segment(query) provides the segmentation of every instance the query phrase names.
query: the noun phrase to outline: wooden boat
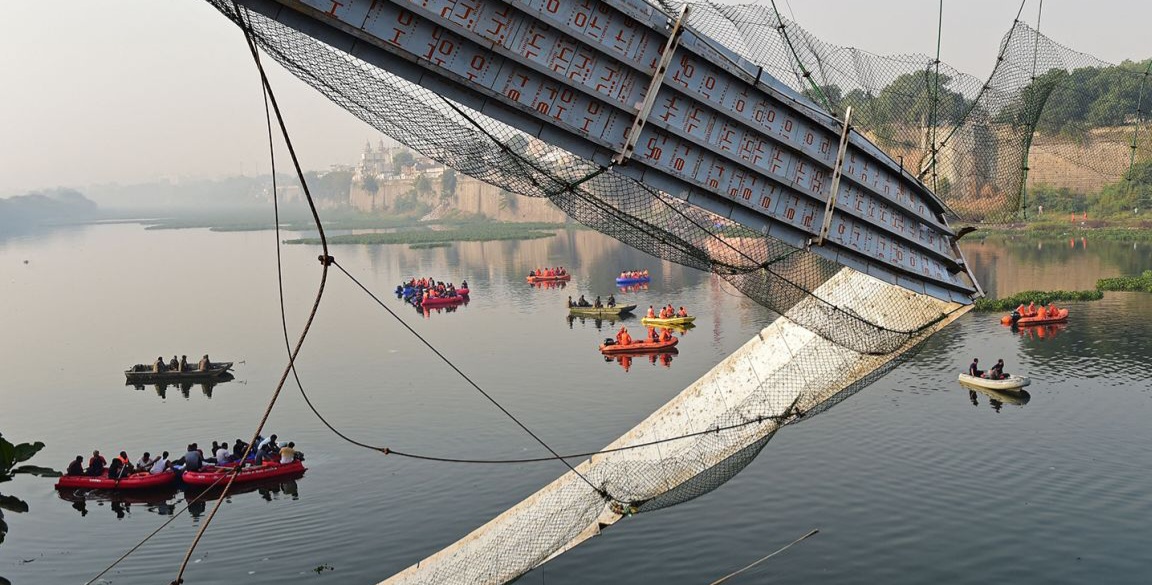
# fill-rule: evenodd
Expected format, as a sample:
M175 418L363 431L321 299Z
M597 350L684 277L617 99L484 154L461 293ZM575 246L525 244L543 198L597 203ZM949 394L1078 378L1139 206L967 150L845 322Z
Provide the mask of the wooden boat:
M570 273L566 273L561 275L543 276L527 276L526 278L528 283L549 282L555 282L568 281L572 278Z
M152 364L137 364L125 371L126 383L176 382L185 381L207 380L222 377L232 366L234 362L211 362L209 369L201 371L195 365L189 364L189 369L184 371L168 370L154 373Z
M284 464L273 462L266 462L260 466L247 466L237 473L233 484L253 482L303 473L306 469L301 460L296 460L290 463ZM233 472L231 467L221 467L209 466L197 471L187 471L182 474L182 479L185 484L198 486L222 485L228 481L226 475Z
M613 307L586 307L572 306L568 308L571 315L588 316L605 316L620 315L632 312L636 307L636 305L617 305Z
M617 277L615 281L617 285L628 285L642 283L646 283L650 282L651 278L650 276L641 276L637 277Z
M634 341L628 345L610 344L604 344L600 345L600 350L603 354L608 355L635 353L655 353L666 352L678 344L678 338L673 337L666 341Z
M1049 324L1066 322L1070 311L1066 308L1057 309L1057 314L1053 316L1049 316L1045 313L1032 316L1020 316L1013 324L1014 315L1005 316L1001 320L1002 324L1007 325L1025 326Z
M1006 378L997 380L973 376L962 372L959 376L959 381L962 385L987 389L1002 391L1007 391L1018 390L1026 386L1030 385L1030 378L1011 374Z
M136 473L120 479L112 479L107 476L107 470L100 476L86 476L67 475L60 477L55 486L58 489L85 488L92 489L123 490L135 490L164 487L176 483L176 473L169 470L158 474L152 474L145 472Z
M674 327L679 326L684 326L692 323L697 318L694 316L688 316L684 317L663 318L651 317L645 317L641 319L641 323L647 326L662 327L666 327L670 326Z

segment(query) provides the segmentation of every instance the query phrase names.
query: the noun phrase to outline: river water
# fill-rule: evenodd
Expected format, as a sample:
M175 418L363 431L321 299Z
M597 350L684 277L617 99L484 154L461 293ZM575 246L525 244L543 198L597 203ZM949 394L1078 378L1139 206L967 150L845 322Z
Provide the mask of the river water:
M676 507L632 517L521 579L522 583L707 583L753 562L815 528L821 532L728 583L1145 583L1152 572L1152 432L1152 295L1108 292L1103 301L1073 305L1068 326L1013 333L990 314L970 313L926 343L912 360L827 413L783 429L748 468L714 492ZM146 230L136 224L76 227L0 241L0 349L6 373L0 387L0 429L9 440L48 443L31 463L63 468L76 454L156 451L250 436L281 375L286 360L277 300L275 241L271 232L215 233L204 230ZM596 233L572 230L544 240L457 244L449 248L336 246L332 253L345 268L558 452L594 451L625 432L769 323L773 315L712 276L655 260ZM560 463L485 465L434 463L381 455L343 442L316 419L293 384L287 385L265 427L307 454L305 476L231 495L192 557L186 583L375 583L451 543L566 471ZM334 270L297 368L307 393L329 422L354 439L407 452L458 458L540 457L544 450L448 368L344 275ZM186 495L180 490L125 499L52 488L53 480L20 475L0 488L29 504L29 512L4 514L10 530L0 549L0 575L15 583L85 583L183 507ZM990 293L1091 288L1099 277L1136 273L1152 266L1148 244L1100 244L1074 239L1040 244L967 243L966 251ZM566 320L565 298L613 292L625 303L686 306L699 318L670 359L604 362L595 346L619 324ZM115 584L169 583L206 512L199 506L182 515L104 578ZM236 361L236 379L213 387L125 386L122 371L131 364L184 353L193 361L207 351L214 359ZM418 274L471 284L472 302L453 311L419 314L389 294L398 281ZM283 247L289 330L295 340L319 282L318 246ZM1025 404L961 388L955 377L975 356L1033 377ZM563 264L577 276L564 288L532 288L522 278L531 267ZM654 280L647 290L618 291L612 279L622 269L649 269Z

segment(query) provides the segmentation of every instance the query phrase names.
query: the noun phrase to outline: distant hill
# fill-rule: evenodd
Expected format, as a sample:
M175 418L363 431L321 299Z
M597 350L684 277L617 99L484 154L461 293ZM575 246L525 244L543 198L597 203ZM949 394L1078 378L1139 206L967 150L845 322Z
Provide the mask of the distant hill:
M22 231L43 226L86 221L99 218L99 210L96 204L77 191L70 189L56 189L32 193L0 200L0 232Z

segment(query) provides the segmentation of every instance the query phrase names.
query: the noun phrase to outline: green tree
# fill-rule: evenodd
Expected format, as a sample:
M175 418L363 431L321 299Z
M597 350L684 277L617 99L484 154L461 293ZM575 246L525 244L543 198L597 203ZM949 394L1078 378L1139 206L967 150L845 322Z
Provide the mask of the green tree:
M0 483L9 481L17 474L28 474L51 477L61 475L56 471L49 468L27 465L18 466L16 465L30 459L45 446L43 442L13 444L4 438L0 432ZM7 510L14 513L23 513L29 510L27 503L17 497L0 494L0 543L3 543L8 527L4 520L3 511Z
M440 195L442 200L450 198L456 194L457 184L457 179L455 171L450 168L446 168L440 177Z
M415 158L412 152L407 150L403 150L394 154L392 158L393 170L393 175L400 175L403 168L413 165Z

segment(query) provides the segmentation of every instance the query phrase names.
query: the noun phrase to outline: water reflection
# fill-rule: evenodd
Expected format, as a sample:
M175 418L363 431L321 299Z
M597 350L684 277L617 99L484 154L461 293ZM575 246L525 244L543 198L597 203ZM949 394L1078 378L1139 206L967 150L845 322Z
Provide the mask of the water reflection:
M531 288L540 289L564 289L567 285L569 281L540 281L536 282L530 282L528 283Z
M192 517L197 518L206 512L208 503L220 498L224 491L222 487L203 488L185 485L178 487L174 486L157 489L129 491L90 489L66 489L56 490L60 499L71 503L71 507L84 517L97 509L106 507L120 520L132 514L134 505L137 512L141 510L163 516L171 516L180 508L182 491L183 501L188 503L188 511ZM228 499L256 492L265 502L282 499L300 500L298 481L304 474L302 470L299 474L260 481L233 485L228 492Z
M978 393L986 396L989 405L995 412L1000 412L1004 404L1018 405L1022 406L1026 404L1030 401L1030 395L1026 390L1008 391L1001 391L980 387L972 386L968 386L968 394L969 400L973 406L979 406L979 400Z
M230 373L225 373L210 380L174 382L170 383L166 382L159 382L148 384L126 382L125 385L131 385L138 391L143 391L149 388L153 389L158 397L165 400L170 386L179 391L183 398L190 399L192 388L198 386L205 397L211 399L215 388L218 384L228 382L234 380L234 376Z
M430 319L433 314L442 314L453 313L462 307L466 307L470 301L470 297L463 297L462 302L456 304L430 307L412 305L417 313L426 319Z
M628 293L633 292L645 291L649 289L649 282L645 282L641 283L626 285L617 285L620 292Z
M670 368L673 356L678 355L678 350L675 348L661 350L660 352L646 353L640 352L633 354L624 354L612 356L608 355L604 356L604 362L609 363L616 362L625 372L629 372L633 364L634 358L647 358L648 363L653 366L657 364L666 368Z
M1027 326L1020 327L1014 325L1011 330L1026 339L1049 340L1055 337L1067 328L1067 323L1058 323L1054 324Z
M591 326L598 330L602 330L605 325L612 327L618 322L632 320L635 316L629 313L622 315L608 315L601 317L595 317L581 316L569 314L566 317L569 328L573 329L575 324L579 323L582 327Z

